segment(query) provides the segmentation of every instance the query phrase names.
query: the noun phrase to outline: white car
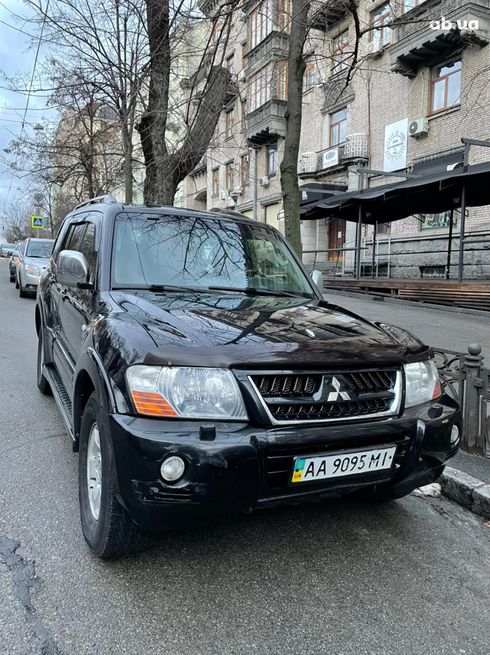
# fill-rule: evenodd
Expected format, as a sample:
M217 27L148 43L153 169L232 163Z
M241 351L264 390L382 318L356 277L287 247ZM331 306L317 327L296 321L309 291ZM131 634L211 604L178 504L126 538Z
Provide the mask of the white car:
M29 294L35 295L42 273L47 267L54 243L54 239L27 238L19 247L19 254L16 263L16 288L18 288L20 297L25 297Z

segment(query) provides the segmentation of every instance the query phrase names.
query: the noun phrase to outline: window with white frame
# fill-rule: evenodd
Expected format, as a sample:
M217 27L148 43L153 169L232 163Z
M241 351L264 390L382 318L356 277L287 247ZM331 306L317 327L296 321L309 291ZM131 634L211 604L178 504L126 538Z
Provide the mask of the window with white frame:
M425 0L403 0L402 5L402 13L404 14L418 6L424 4Z
M371 14L370 26L372 29L371 34L371 41L376 43L381 47L388 45L391 40L391 29L389 25L393 18L390 2L386 2L374 10Z
M352 54L349 50L349 34L348 30L346 30L333 39L332 46L332 74L335 75L347 69L349 65L349 60Z

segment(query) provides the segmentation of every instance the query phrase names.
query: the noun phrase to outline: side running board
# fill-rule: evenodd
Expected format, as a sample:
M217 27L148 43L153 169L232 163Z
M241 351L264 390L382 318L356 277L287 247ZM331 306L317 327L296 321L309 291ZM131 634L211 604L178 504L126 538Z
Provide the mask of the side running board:
M58 373L54 367L45 365L43 368L43 374L49 383L62 417L69 433L72 439L75 440L72 425L72 403L69 395Z

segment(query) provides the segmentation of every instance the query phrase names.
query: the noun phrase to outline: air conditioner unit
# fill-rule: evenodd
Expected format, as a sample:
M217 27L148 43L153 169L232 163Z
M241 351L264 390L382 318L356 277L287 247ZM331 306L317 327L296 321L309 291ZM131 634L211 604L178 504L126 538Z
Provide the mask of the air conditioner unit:
M425 135L429 133L429 121L427 117L423 117L418 119L410 121L409 126L409 135L415 138L418 138Z
M233 190L233 196L237 196L237 197L242 195L243 191L242 187L235 187Z
M326 169L335 166L339 164L339 148L332 148L322 153L321 158L321 169Z
M315 152L305 152L300 155L298 163L298 174L303 174L316 172L317 168L317 156Z
M367 49L367 56L374 58L380 57L383 53L384 49L380 38L375 38L368 44Z
M261 176L263 177L259 177L259 182L260 186L264 187L268 187L270 185L270 181L268 176Z
M223 191L221 191L220 194L220 200L222 201L226 201L228 196L227 192Z

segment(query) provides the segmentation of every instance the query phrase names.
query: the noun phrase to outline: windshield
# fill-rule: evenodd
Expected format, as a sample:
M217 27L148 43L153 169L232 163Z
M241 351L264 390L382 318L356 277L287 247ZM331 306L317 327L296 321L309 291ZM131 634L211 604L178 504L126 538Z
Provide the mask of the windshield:
M54 240L42 239L44 240L29 241L26 254L27 257L42 258L49 258L52 252Z
M112 283L113 288L147 288L153 286L189 287L195 289L206 289L218 287L233 291L261 290L313 297L312 287L283 240L276 232L264 226L217 219L149 214L122 213L117 217L115 226Z

